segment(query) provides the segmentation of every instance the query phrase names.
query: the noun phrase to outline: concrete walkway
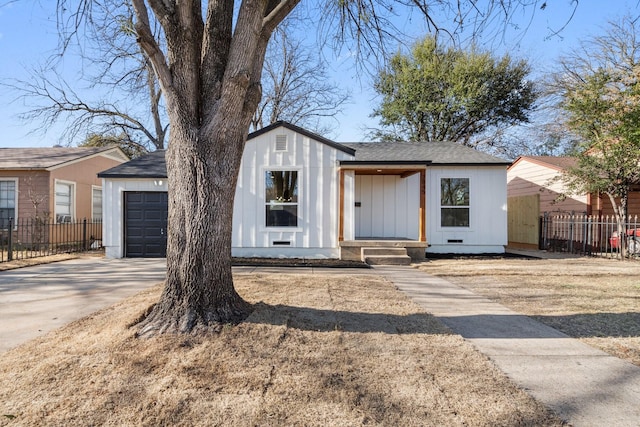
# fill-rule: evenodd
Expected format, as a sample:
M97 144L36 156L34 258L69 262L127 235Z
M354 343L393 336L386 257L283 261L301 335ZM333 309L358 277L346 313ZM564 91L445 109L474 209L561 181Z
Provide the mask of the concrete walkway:
M388 279L427 311L436 317L456 333L461 335L490 359L517 384L574 426L640 426L640 367L616 358L573 339L558 331L442 279L410 267L380 267L374 270Z

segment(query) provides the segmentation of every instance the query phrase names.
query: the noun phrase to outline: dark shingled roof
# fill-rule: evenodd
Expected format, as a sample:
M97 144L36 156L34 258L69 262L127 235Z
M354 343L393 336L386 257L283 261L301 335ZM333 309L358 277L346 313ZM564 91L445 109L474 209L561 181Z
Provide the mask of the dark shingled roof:
M28 148L0 148L0 169L45 169L57 166L97 154L113 150L113 147L50 147ZM125 160L127 159L118 150L118 156Z
M342 161L341 164L412 163L423 163L423 164L460 166L469 165L487 165L492 166L503 165L508 166L510 162L453 142L421 143L384 142L374 143L336 143L293 125L283 122L278 122L249 135L249 139L254 138L277 127L282 126L307 136L351 155L355 154L355 161ZM99 173L97 177L104 178L167 178L164 151L159 150L134 159L129 162Z
M163 149L143 155L128 162L114 167L98 174L98 178L130 178L134 177L147 178L166 178L167 176L165 157L165 152Z
M510 162L453 142L427 142L419 143L397 142L373 142L371 143L354 143L342 144L356 150L355 161L364 163L387 162L422 162L434 165L509 165Z

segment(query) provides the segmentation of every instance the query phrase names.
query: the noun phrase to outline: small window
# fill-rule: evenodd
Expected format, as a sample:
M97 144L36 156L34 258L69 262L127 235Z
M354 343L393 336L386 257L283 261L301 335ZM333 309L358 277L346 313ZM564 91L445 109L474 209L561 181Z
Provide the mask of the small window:
M13 217L15 225L16 215L16 180L2 180L0 183L0 228L4 229L8 228L9 219Z
M56 223L68 223L72 221L74 209L73 203L74 195L74 183L56 182L55 187L55 207Z
M298 223L298 171L280 170L278 171L266 171L265 175L266 227L297 227Z
M275 151L287 151L287 135L276 135L276 140Z
M98 222L102 221L102 189L99 187L92 187L92 218L94 222Z
M469 227L469 178L441 178L441 227Z

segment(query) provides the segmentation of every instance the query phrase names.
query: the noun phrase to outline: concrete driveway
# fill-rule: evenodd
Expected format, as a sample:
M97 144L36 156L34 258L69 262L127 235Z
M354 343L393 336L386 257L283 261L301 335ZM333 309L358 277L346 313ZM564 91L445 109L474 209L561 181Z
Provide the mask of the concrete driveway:
M124 298L164 280L166 269L166 259L123 259L111 260L99 258L83 258L72 260L0 272L0 353L20 344L117 302Z

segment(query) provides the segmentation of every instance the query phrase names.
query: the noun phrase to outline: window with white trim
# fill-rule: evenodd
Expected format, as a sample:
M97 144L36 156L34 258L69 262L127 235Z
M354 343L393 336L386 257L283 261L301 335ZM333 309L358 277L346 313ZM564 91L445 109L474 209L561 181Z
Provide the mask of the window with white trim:
M440 203L441 217L441 227L470 227L470 211L469 192L470 194L469 178L441 178L441 199Z
M102 221L102 187L92 187L92 218L94 222Z
M74 209L74 196L75 184L70 182L56 181L55 186L55 215L57 223L65 223L73 221Z
M5 229L8 227L9 218L13 218L15 224L16 219L17 193L16 188L17 184L15 179L8 180L0 180L0 228Z
M265 225L268 227L297 227L298 223L298 171L290 170L271 170L265 172L265 183L266 221Z

